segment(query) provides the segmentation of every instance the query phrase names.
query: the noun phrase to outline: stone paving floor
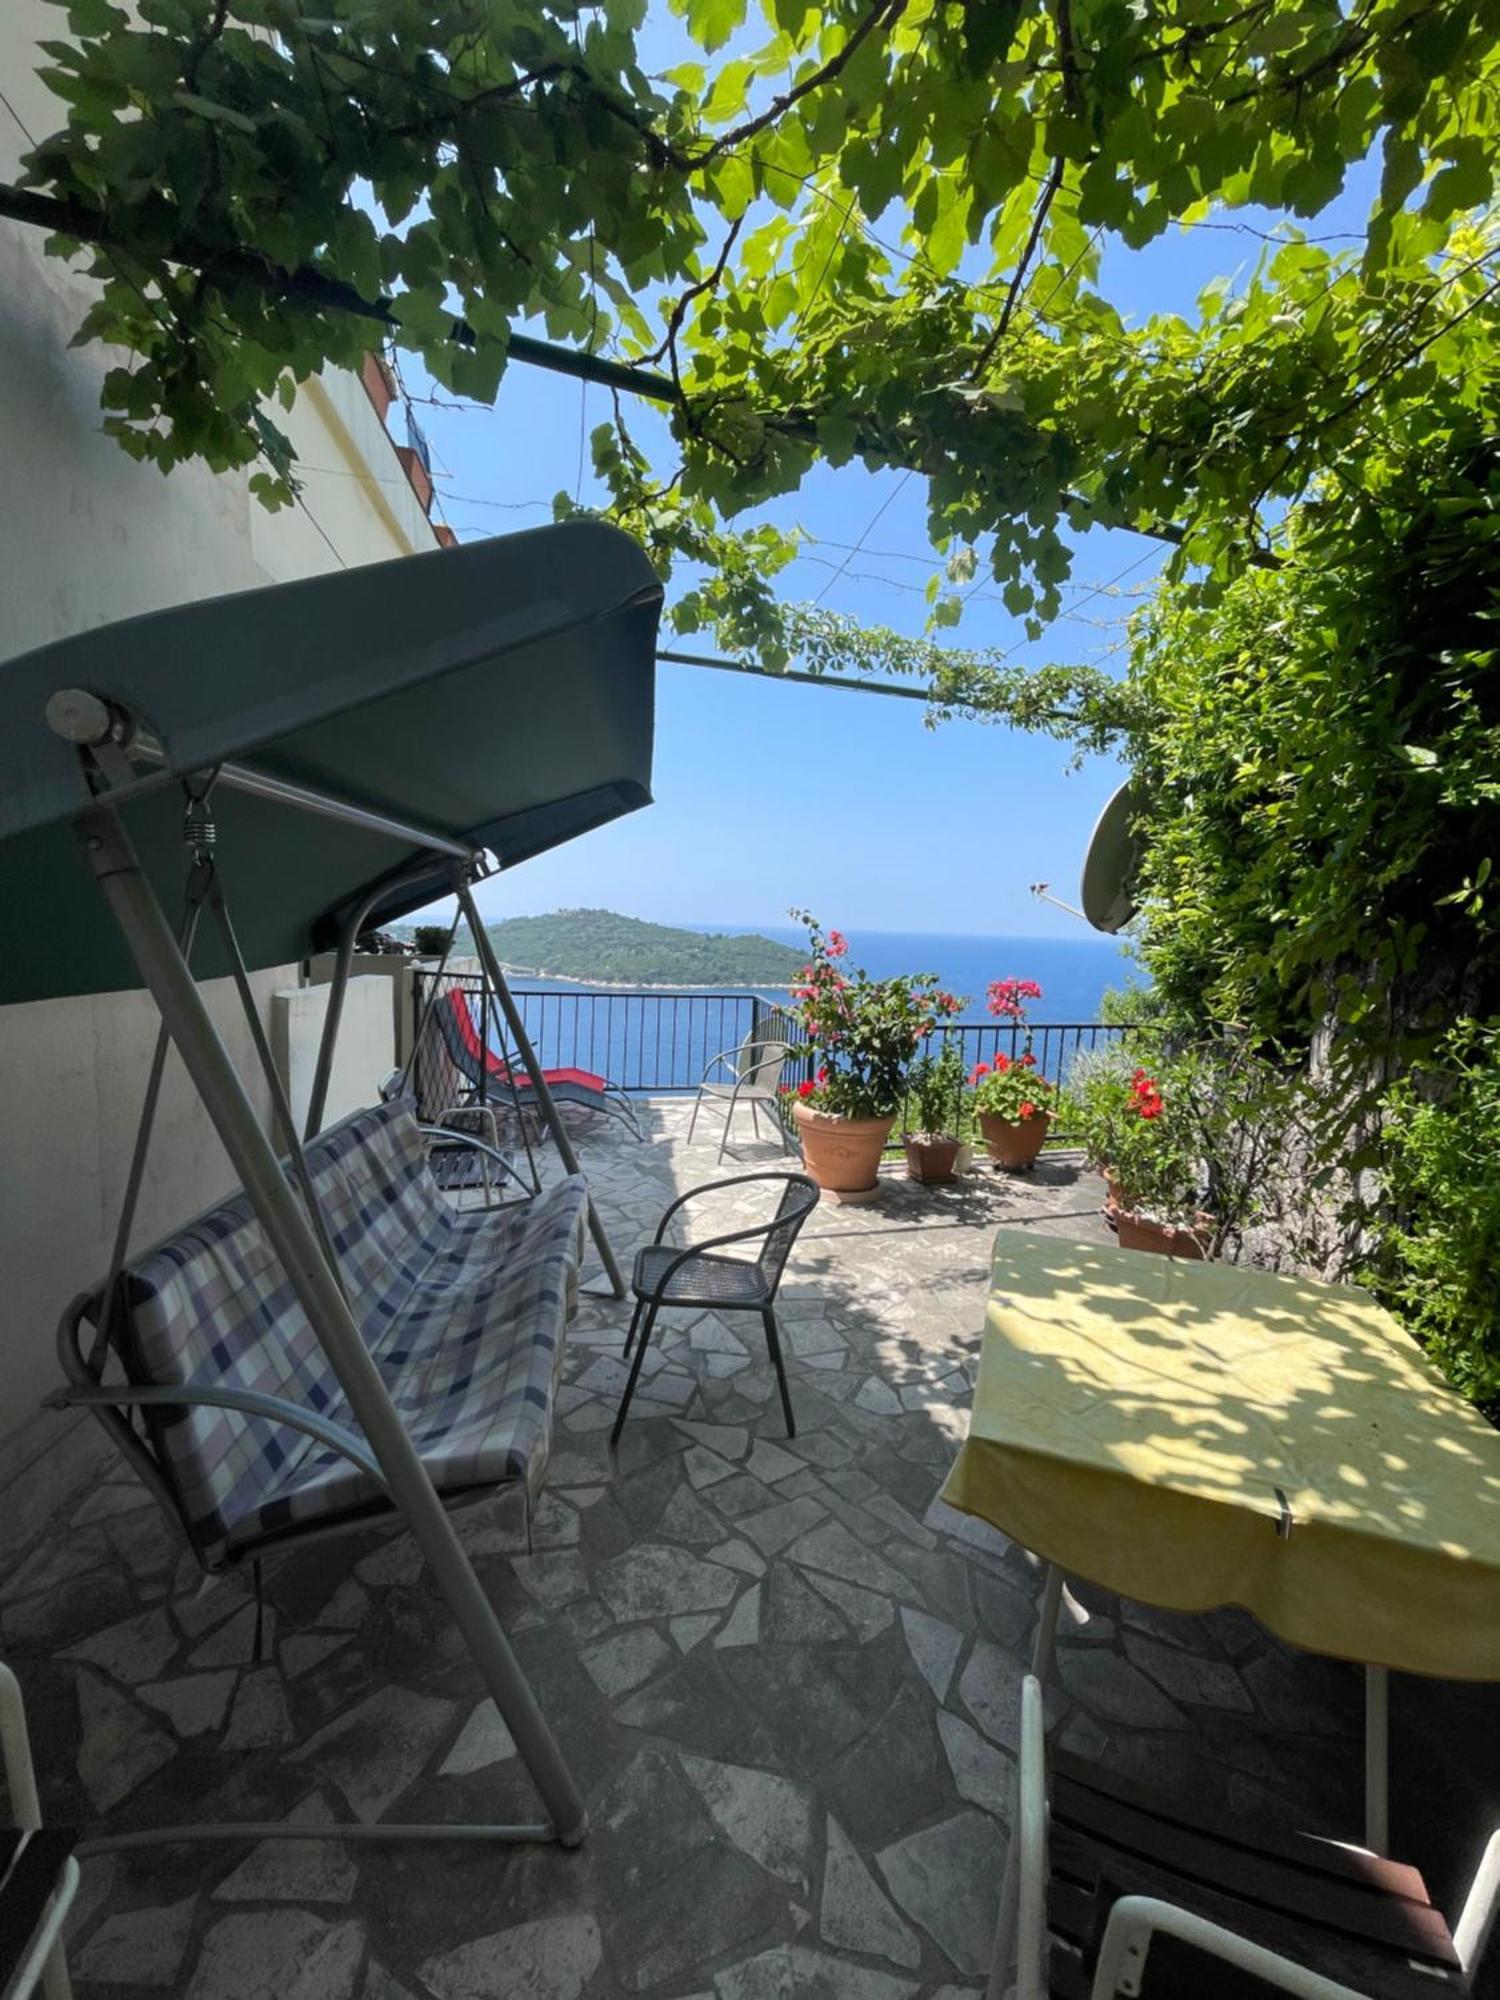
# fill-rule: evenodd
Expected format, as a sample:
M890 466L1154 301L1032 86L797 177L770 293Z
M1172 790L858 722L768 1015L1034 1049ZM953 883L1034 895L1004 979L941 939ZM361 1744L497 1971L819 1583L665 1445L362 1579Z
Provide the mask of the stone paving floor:
M756 1317L665 1315L617 1455L609 1450L627 1305L584 1294L571 1336L549 1477L528 1553L516 1499L492 1498L458 1515L463 1537L590 1803L591 1831L582 1849L365 1848L332 1842L148 1850L89 1863L71 1934L75 1986L84 2000L157 1992L204 2000L601 2000L610 1994L733 2000L954 2000L981 1992L1004 1853L1020 1679L1034 1624L1038 1574L1026 1554L943 1508L934 1497L964 1429L995 1224L1098 1239L1097 1181L1062 1159L1021 1180L979 1169L953 1190L922 1189L892 1175L873 1207L819 1207L795 1251L780 1305L799 1434L787 1440ZM371 1532L268 1563L265 1658L253 1658L254 1609L239 1578L206 1588L130 1475L110 1469L53 1522L0 1586L0 1639L26 1690L49 1815L116 1830L186 1819L527 1819L536 1811L524 1773L408 1537ZM1170 1617L1080 1587L1084 1623L1065 1615L1052 1706L1063 1744L1208 1801L1288 1812L1309 1828L1350 1836L1359 1825L1360 1685L1354 1669L1288 1654L1242 1613ZM713 1131L686 1146L687 1106L665 1099L648 1107L645 1142L581 1127L583 1155L622 1262L676 1190L780 1162L775 1147L747 1141L718 1169ZM713 1220L748 1217L756 1190L718 1198Z

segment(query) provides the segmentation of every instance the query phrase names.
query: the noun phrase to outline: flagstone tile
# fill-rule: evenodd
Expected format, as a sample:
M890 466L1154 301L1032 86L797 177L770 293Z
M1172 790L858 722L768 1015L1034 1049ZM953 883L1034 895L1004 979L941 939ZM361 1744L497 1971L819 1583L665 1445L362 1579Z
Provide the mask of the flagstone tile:
M750 1436L745 1426L678 1419L675 1426L687 1439L717 1453L723 1458L731 1460L743 1459L749 1450Z
M1005 1852L1004 1839L989 1817L968 1809L935 1826L925 1828L883 1849L876 1859L891 1893L910 1919L929 1933L959 1971L973 1974L985 1971L991 1955Z
M580 1656L585 1667L602 1693L611 1699L628 1693L677 1656L672 1647L650 1626L643 1625L601 1639L583 1649Z
M598 1922L586 1912L542 1918L482 1937L424 1962L419 1971L423 1984L439 2000L535 2000L542 1994L550 2000L579 2000L601 1964L602 1946Z
M944 1711L937 1715L937 1726L958 1795L1001 1819L1008 1826L1013 1813L1015 1790L1015 1768L1012 1762L960 1716ZM1078 1754L1088 1754L1081 1745L1070 1743L1064 1731L1063 1745ZM1079 1711L1079 1718L1092 1729L1096 1728Z
M851 2000L911 2000L920 1990L916 1981L860 1965L799 1944L782 1944L774 1946L715 1975L715 2000Z
M292 1765L306 1764L337 1785L357 1818L368 1823L380 1819L417 1778L450 1725L454 1710L452 1702L391 1685L378 1691L356 1707L331 1721L288 1757Z
M74 1960L73 1969L80 1980L161 1989L175 1984L188 1943L197 1898L190 1896L168 1906L149 1906L106 1916Z
M177 1751L177 1741L91 1667L78 1669L79 1735L77 1770L91 1807L104 1816L131 1794L143 1781L172 1760Z
M668 1623L673 1640L681 1653L689 1653L714 1630L719 1621L716 1613L710 1613L672 1618Z
M110 1626L67 1649L62 1657L83 1660L102 1668L116 1680L132 1685L156 1679L179 1648L180 1640L165 1608L148 1611Z
M623 1623L722 1609L737 1594L737 1580L728 1570L685 1551L659 1544L646 1544L629 1550L602 1566L595 1580L596 1588L618 1622Z
M764 1559L747 1542L731 1538L706 1551L708 1559L736 1569L752 1577L758 1577L764 1574L766 1566Z
M889 1599L876 1592L809 1570L806 1574L809 1583L847 1618L861 1639L867 1641L877 1637L891 1625L895 1616L895 1609Z
M281 1675L273 1665L248 1670L241 1678L223 1741L226 1749L239 1751L281 1745L293 1741L293 1732Z
M826 1518L826 1509L819 1501L808 1495L782 1502L735 1520L736 1531L753 1542L765 1558L773 1557L810 1528Z
M187 1992L188 2000L320 2000L352 2000L364 1950L362 1928L356 1921L328 1922L308 1910L284 1909L226 1915L206 1934ZM247 1970L252 1968L253 1985L247 1985Z
M492 1697L486 1697L474 1707L450 1750L438 1768L438 1776L466 1776L516 1756L516 1745Z
M179 1736L188 1737L217 1729L223 1722L237 1677L233 1669L225 1669L140 1686L136 1691L138 1698L165 1717Z
M745 1592L715 1638L715 1648L723 1649L753 1645L757 1643L761 1635L761 1585L757 1584Z
M785 1448L767 1439L757 1439L745 1467L751 1476L772 1485L804 1470L803 1461L789 1453Z
M921 1964L921 1944L912 1929L899 1917L838 1822L830 1816L827 1823L827 1850L820 1911L820 1935L826 1944L890 1961L912 1971Z
M682 1461L689 1483L699 1491L734 1475L735 1467L731 1462L695 1443L684 1455Z

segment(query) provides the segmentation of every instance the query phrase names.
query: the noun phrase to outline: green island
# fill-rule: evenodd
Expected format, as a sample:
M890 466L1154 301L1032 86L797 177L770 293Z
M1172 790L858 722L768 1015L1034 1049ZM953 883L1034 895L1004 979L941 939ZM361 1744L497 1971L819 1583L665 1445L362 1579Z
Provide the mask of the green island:
M642 920L607 910L582 908L509 919L488 928L500 962L511 969L540 976L625 986L758 987L787 984L803 968L806 954L757 934L701 933Z

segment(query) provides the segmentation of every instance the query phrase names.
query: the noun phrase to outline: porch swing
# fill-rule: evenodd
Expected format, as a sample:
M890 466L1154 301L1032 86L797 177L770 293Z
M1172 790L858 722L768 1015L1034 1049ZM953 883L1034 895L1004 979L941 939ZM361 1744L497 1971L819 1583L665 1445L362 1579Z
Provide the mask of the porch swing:
M530 1825L155 1828L105 1837L87 1850L196 1838L324 1837L579 1841L586 1825L582 1798L449 1519L449 1506L508 1485L534 1500L545 1473L555 1391L586 1224L614 1293L624 1295L619 1268L474 902L475 883L648 803L660 586L638 546L602 524L576 523L139 617L48 646L6 665L0 685L0 1004L147 986L162 1017L108 1274L64 1313L58 1346L67 1382L48 1402L91 1411L179 1526L204 1570L218 1572L305 1538L400 1518L412 1533L535 1784L547 1817ZM566 1175L523 1201L466 1214L442 1196L410 1101L397 1097L321 1129L357 937L454 894ZM130 1240L168 1048L175 1046L243 1186L145 1252ZM331 949L336 957L305 1127L296 1131L249 985L251 973ZM238 994L276 1130L268 1137L194 981L227 976ZM163 905L181 899L175 934ZM115 920L99 925L97 892Z

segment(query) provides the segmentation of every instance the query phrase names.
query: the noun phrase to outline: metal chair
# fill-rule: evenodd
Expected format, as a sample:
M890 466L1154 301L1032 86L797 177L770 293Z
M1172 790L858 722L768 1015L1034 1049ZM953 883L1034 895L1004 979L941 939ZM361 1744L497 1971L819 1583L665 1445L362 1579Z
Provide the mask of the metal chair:
M1015 2000L1115 2000L1116 1995L1158 2000L1265 2000L1287 1993L1311 2000L1433 2000L1440 1994L1468 1994L1500 1900L1500 1832L1491 1837L1452 1934L1416 1870L1355 1847L1287 1830L1271 1822L1163 1798L1072 1758L1057 1754L1049 1780L1040 1682L1030 1675L1023 1682L1016 1811L987 2000L1002 2000L1013 1954L1016 1962Z
M735 1114L741 1103L749 1103L756 1137L760 1136L758 1106L766 1106L785 1152L793 1148L780 1114L778 1096L786 1062L802 1040L797 1022L783 1010L775 1009L754 1021L738 1047L717 1053L709 1062L700 1081L687 1136L691 1144L698 1115L706 1100L725 1105L723 1131L717 1157L722 1162L728 1144Z
M803 1175L760 1172L705 1185L683 1194L666 1209L653 1242L638 1251L631 1284L636 1302L624 1348L626 1359L636 1350L622 1400L611 1434L611 1445L618 1443L658 1312L665 1305L702 1309L758 1312L764 1325L769 1354L777 1377L788 1437L795 1436L795 1424L774 1312L774 1298L794 1241L819 1198L817 1185ZM758 1182L773 1183L783 1191L774 1214L765 1221L681 1249L662 1241L675 1213L699 1196ZM728 1245L748 1245L759 1240L761 1246L755 1258L721 1254Z
M12 1671L0 1661L0 1762L15 1826L0 1826L0 1988L8 2000L26 2000L41 1981L47 2000L68 2000L71 1991L62 1942L62 1928L80 1882L74 1830L43 1829L21 1689Z

